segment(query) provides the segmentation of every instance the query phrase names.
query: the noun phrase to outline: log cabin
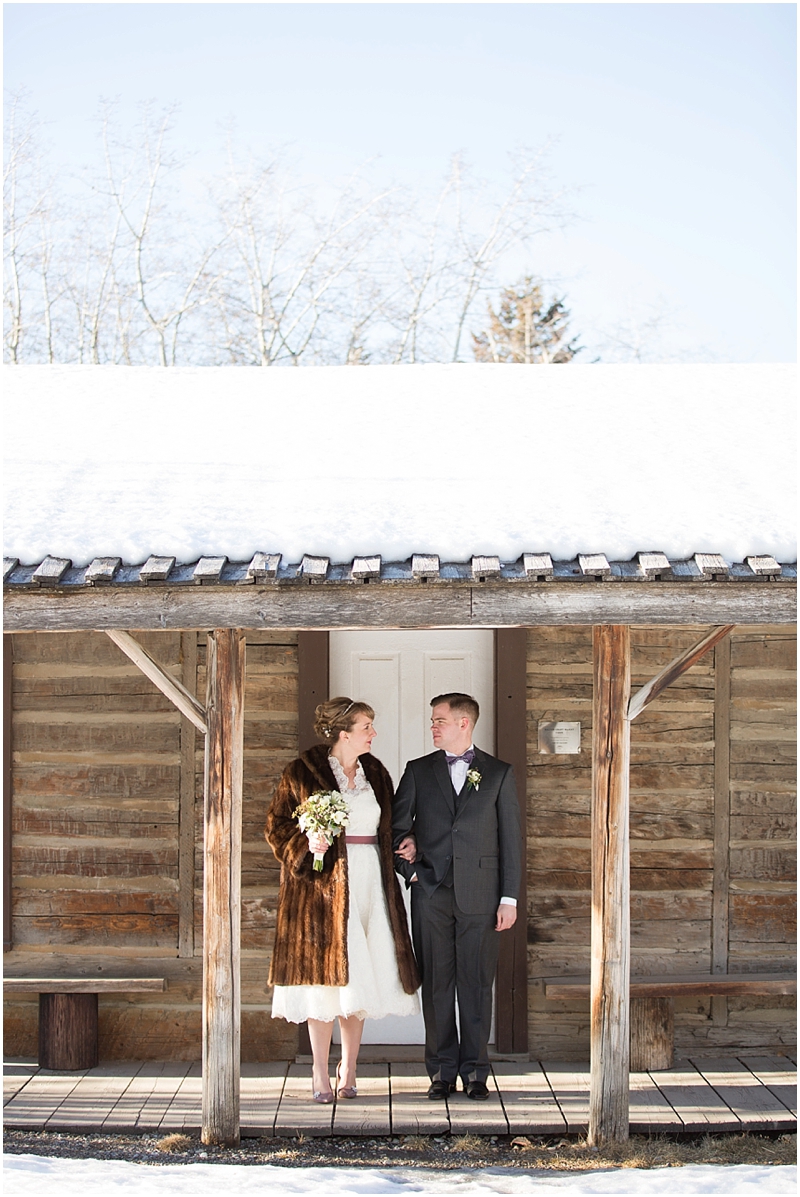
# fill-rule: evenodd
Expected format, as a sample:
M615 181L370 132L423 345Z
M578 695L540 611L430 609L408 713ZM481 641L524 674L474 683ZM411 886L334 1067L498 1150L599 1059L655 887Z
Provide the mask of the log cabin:
M210 1143L236 1140L238 1063L287 1058L298 1051L298 1028L271 1018L268 972L279 872L262 838L264 816L281 769L312 740L313 706L333 691L368 698L378 710L378 753L396 777L405 759L426 751L426 699L441 689L468 688L483 704L477 740L516 767L528 869L519 900L527 915L504 941L496 987L495 1050L509 1058L592 1059L594 1139L625 1137L629 1026L642 1010L669 1035L648 1049L687 1054L784 1050L795 1041L792 987L755 983L795 969L795 567L783 530L782 492L764 481L762 507L747 499L730 453L705 469L692 497L697 523L687 530L678 499L648 505L644 484L656 455L630 397L673 401L717 421L717 388L750 386L762 402L761 436L774 435L770 403L780 416L788 375L770 366L737 381L725 368L624 367L529 371L480 366L394 371L414 393L394 397L400 414L445 398L467 404L471 421L503 406L539 430L556 400L560 421L595 410L610 388L623 395L646 470L630 465L599 519L579 473L560 486L558 520L543 491L558 472L525 458L525 443L492 454L488 430L461 447L482 462L465 521L474 551L461 554L443 516L463 495L463 467L442 488L432 461L391 467L399 482L419 490L422 509L404 508L393 526L373 509L399 495L371 464L363 481L345 462L353 409L387 383L384 369L278 372L272 409L241 411L219 388L254 387L253 372L26 368L14 372L14 388L39 402L52 423L52 457L19 441L20 487L7 526L4 591L6 977L19 985L5 1001L6 1053L36 1055L42 999L25 981L66 979L98 992L97 1041L101 1059L198 1059L219 1079L204 1104L204 1136ZM106 405L133 387L152 392L151 422L172 394L162 422L197 419L224 406L239 431L255 418L264 438L277 426L292 462L271 467L263 442L248 474L252 485L297 486L309 450L335 464L323 498L305 512L297 489L272 521L248 510L245 533L232 517L247 504L240 487L220 517L219 486L233 456L199 464L191 435L175 462L160 443L142 468L146 445L112 460L118 490L104 493L99 451L61 488L42 486L65 451L64 397ZM165 476L187 490L207 537L201 548L182 527L175 496L157 490ZM635 1000L629 979L687 977L720 981ZM366 445L355 438L357 461L397 443L380 423ZM375 1042L400 1042L414 1030L374 1026ZM148 477L167 511L157 524L149 507ZM328 410L332 392L343 407L344 432ZM141 435L142 411L128 415L130 437ZM433 500L436 532L424 523L424 502ZM356 530L341 531L354 510L365 514ZM292 408L299 425L287 430L279 415ZM759 429L752 427L748 449L757 458ZM104 444L120 444L111 418ZM598 460L606 450L594 415ZM319 466L299 489L319 486Z

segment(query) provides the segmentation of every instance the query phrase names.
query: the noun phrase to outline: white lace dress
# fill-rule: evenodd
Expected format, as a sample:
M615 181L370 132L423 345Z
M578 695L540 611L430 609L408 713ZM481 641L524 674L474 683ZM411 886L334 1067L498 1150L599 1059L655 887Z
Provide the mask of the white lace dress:
M352 844L347 845L349 892L349 913L347 933L349 983L345 986L305 985L274 987L272 1016L298 1023L310 1018L331 1022L338 1016L377 1019L390 1015L412 1015L419 1012L418 995L404 992L399 976L394 945L382 882L378 844ZM347 778L337 759L330 755L329 761L340 791L347 796L350 813L347 834L355 836L376 836L381 808L359 762L353 789L349 788Z

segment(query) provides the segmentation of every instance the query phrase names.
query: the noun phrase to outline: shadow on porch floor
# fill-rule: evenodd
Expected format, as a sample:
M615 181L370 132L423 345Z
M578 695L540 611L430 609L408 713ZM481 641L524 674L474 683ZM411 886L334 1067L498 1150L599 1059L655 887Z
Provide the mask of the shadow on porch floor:
M589 1091L589 1064L506 1060L493 1060L489 1102L471 1102L460 1091L446 1102L431 1102L425 1097L428 1081L421 1061L397 1057L418 1054L420 1049L365 1049L358 1074L359 1099L323 1106L312 1103L309 1065L293 1061L242 1065L241 1122L243 1136L379 1136L417 1134L580 1134L587 1129ZM4 1063L4 1119L7 1129L116 1133L195 1131L200 1127L201 1083L199 1063L115 1061L84 1072L47 1072L34 1061L17 1059ZM796 1061L792 1056L766 1056L680 1059L670 1071L631 1074L630 1110L631 1132L673 1134L691 1132L794 1131L796 1127Z

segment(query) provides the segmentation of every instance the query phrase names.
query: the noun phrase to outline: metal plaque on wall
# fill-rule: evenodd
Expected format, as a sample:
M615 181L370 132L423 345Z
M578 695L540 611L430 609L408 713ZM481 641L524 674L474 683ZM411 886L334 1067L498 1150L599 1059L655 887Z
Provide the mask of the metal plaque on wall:
M580 754L580 722L548 722L540 721L538 725L538 747L539 753L550 754Z

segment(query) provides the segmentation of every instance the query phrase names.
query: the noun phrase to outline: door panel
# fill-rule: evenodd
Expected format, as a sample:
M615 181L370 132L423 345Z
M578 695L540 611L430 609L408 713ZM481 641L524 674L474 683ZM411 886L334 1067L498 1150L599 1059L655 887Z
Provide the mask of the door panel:
M330 636L330 692L369 702L376 711L375 723L378 734L374 747L376 756L386 765L396 786L407 761L432 751L430 735L430 699L443 692L458 690L474 695L481 707L481 716L476 731L476 742L487 751L494 752L494 651L493 632L485 630L405 631L331 631Z

